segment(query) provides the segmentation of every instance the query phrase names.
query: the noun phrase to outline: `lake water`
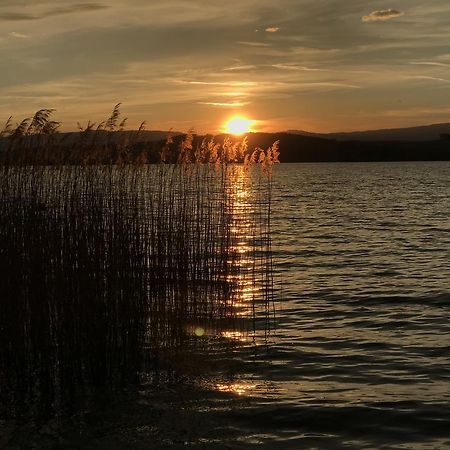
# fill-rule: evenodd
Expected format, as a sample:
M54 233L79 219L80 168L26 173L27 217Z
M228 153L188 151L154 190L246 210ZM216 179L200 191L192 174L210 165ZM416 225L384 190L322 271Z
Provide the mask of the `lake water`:
M275 175L275 195L273 217L273 236L277 271L282 280L282 301L278 314L278 334L269 351L270 363L249 364L249 376L242 381L241 391L254 398L251 405L234 414L235 423L258 448L280 449L321 448L377 448L434 449L450 448L450 162L414 162L410 163L295 164L278 166Z
M199 411L209 418L216 412L224 428L217 439L209 439L214 427L201 423L199 429L206 437L197 448L294 450L321 448L378 449L450 449L450 163L414 163L286 164L276 167L274 178L273 221L272 225L276 279L281 289L277 313L278 327L274 341L265 352L247 344L235 352L239 375L232 380L221 380L217 390L235 393L240 400L228 402L229 394L217 393L221 401L214 400ZM241 194L238 211L246 205ZM180 426L189 430L192 423Z

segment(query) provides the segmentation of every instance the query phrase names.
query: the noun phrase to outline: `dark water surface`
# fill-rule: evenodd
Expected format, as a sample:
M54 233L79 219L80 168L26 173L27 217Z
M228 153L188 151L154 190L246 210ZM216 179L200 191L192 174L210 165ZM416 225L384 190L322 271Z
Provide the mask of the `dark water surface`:
M382 448L433 449L450 448L450 163L407 163L293 164L276 167L273 233L277 269L283 280L283 303L280 311L278 336L270 351L271 363L262 367L240 390L256 399L251 407L236 413L236 423L253 437L250 441L264 448L278 449L327 448Z

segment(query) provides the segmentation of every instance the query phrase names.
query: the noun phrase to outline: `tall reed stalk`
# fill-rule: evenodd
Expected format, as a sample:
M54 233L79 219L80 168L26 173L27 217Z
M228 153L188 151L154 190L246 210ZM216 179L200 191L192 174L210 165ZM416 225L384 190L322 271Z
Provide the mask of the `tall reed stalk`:
M187 351L199 338L195 335L220 335L225 329L254 334L260 322L267 331L272 317L273 288L270 229L271 167L278 159L278 147L248 152L245 139L242 143L204 141L194 145L193 135L187 135L178 143L176 164L164 163L174 157L172 139L160 147L160 164L124 163L127 145L118 150L120 160L109 164L92 164L97 156L92 154L88 164L64 165L64 158L58 164L46 165L27 159L31 151L47 152L39 146L18 147L19 143L29 145L29 138L41 139L45 148L49 142L40 135L52 111L42 110L41 121L31 120L30 125L37 133L19 131L28 138L18 142L17 131L4 132L10 139L0 167L0 393L1 412L10 416L30 415L47 416L68 411L78 401L104 389L115 390L134 385L159 373L163 362L174 362L178 353ZM118 105L111 120L107 122L108 132L114 132L118 119ZM85 137L82 133L72 149L85 152ZM21 158L13 157L16 150Z

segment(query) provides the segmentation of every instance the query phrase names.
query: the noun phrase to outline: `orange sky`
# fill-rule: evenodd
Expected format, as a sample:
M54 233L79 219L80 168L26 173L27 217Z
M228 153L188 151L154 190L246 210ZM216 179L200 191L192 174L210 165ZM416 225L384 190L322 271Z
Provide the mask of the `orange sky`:
M224 3L201 0L147 0L79 2L48 0L2 0L0 7L0 120L5 120L13 113L16 122L41 108L55 108L57 120L63 120L65 129L75 129L77 121L99 121L106 117L116 103L122 102L131 127L146 119L150 128L218 132L230 117L237 114L244 115L256 121L254 129L265 131L296 129L322 132L409 126L450 121L450 3L446 0L421 1L411 0L364 2L357 0L277 0L230 0Z

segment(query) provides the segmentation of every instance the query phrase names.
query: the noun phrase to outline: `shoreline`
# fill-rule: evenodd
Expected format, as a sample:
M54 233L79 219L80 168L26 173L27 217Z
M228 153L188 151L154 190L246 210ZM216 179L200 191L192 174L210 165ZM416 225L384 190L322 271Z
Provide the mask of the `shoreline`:
M101 400L97 401L90 412L66 419L53 419L45 423L27 422L21 424L11 421L0 420L0 449L11 450L46 449L73 450L78 449L119 450L154 450L166 448L179 449L183 448L225 450L246 450L253 447L233 424L232 410L250 407L251 397L238 396L228 392L223 392L194 383L178 383L173 385L145 386L138 392L108 401L104 406Z

